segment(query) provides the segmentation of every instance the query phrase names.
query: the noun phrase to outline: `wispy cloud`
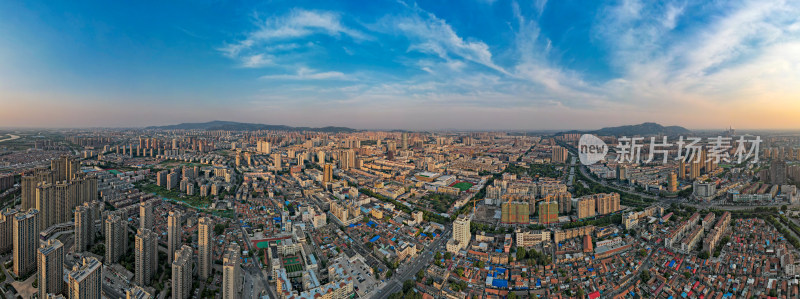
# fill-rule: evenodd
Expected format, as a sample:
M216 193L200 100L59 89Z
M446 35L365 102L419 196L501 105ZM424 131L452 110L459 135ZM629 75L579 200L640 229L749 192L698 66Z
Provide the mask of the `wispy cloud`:
M602 60L613 70L607 78L585 80L592 75L585 70L572 69L561 63L567 52L545 34L541 24L548 2L539 0L522 7L516 2L511 3L511 20L506 20L512 39L492 44L454 26L457 22L451 22L413 3L404 5L402 10L389 12L358 31L349 31L341 24L352 16L332 13L314 26L272 26L281 30L253 34L238 44L248 49L280 46L275 41L291 40L293 45L302 45L311 34L350 37L334 48L344 50L342 55L359 59L352 49L364 50L357 42L368 38L381 45L376 55L399 64L393 69L373 69L348 60L337 63L358 74L369 72L371 76L356 76L307 61L302 65L315 65L319 70L282 65L283 69L295 69L294 73L261 76L265 80L302 80L357 81L336 86L314 87L302 91L306 98L317 102L350 107L395 107L408 110L421 105L436 110L439 105L458 105L510 110L542 107L583 115L636 115L645 119L669 113L677 115L688 109L731 109L716 105L767 95L788 100L787 94L797 94L800 69L800 58L792 53L800 47L800 5L791 2L746 0L702 5L686 0L676 0L655 3L637 0L622 0L600 8L590 29L590 43L604 48ZM252 61L251 65L268 65L271 56L243 56ZM697 20L695 15L698 11L705 18ZM271 49L256 53L274 53Z
M597 26L600 36L609 41L613 54L612 59L625 76L616 81L645 95L644 90L650 90L649 94L661 98L688 98L693 92L699 97L710 99L717 97L719 81L709 79L716 77L727 77L732 80L727 74L742 68L763 68L765 60L780 58L781 53L769 50L799 40L800 36L785 30L792 19L797 20L798 5L780 1L742 1L719 7L711 7L717 14L710 19L711 23L687 34L683 32L672 32L685 8L683 2L668 3L664 15L659 15L660 7L647 7L635 1L626 1L622 5L610 8L606 18ZM761 84L759 76L751 76L745 80L736 81L731 87L734 92L753 84Z
M337 13L328 11L318 11L298 9L294 9L286 15L276 17L272 17L265 20L259 20L258 29L252 32L248 33L246 38L240 41L225 46L219 49L227 55L231 57L237 57L241 52L252 48L256 46L270 45L270 43L279 40L285 40L305 37L316 34L321 34L331 36L346 36L358 40L368 39L370 37L362 32L344 25L341 20L341 15Z
M256 55L247 56L243 58L242 66L246 68L258 68L273 64L273 58L266 54L254 54Z
M312 69L302 67L297 70L296 74L287 74L269 75L261 76L260 79L269 80L353 80L353 78L341 72L334 71L322 72L318 72Z
M535 9L539 16L540 16L543 14L548 1L549 0L534 0L533 3Z
M482 65L501 73L508 73L505 69L496 64L492 59L492 53L488 45L482 41L475 39L464 38L456 33L452 26L442 19L431 13L414 6L411 13L384 17L375 29L381 31L400 34L408 39L411 44L407 50L436 55L449 63L455 59L461 59Z

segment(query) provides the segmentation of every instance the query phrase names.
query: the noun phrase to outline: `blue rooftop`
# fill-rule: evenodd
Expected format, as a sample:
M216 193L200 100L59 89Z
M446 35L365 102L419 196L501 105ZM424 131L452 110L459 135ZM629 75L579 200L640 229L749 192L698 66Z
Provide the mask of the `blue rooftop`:
M500 288L507 288L508 286L508 281L503 279L493 279L492 282L492 286Z

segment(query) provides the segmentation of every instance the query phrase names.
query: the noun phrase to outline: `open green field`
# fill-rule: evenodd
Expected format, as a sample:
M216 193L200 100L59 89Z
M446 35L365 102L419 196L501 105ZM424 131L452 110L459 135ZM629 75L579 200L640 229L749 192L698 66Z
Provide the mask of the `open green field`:
M204 167L202 166L211 166L208 164L203 164L199 163L187 162L175 160L166 160L154 165L154 168L172 168L180 166L187 166L191 167L198 166Z
M452 187L460 189L462 192L470 189L473 185L472 183L466 182L458 182L454 184L453 183Z
M183 202L191 206L196 208L200 208L204 209L210 206L211 202L211 199L198 196L199 195L188 196L179 192L179 190L167 190L167 189L152 183L147 183L137 187L142 191L150 193L154 193L161 197L172 200L176 201Z
M300 258L296 256L288 256L290 257L286 257L282 258L282 260L283 264L287 271L291 273L291 272L302 271L303 267Z
M298 264L299 265L286 265L286 267L285 267L288 273L300 271L304 270L302 266Z

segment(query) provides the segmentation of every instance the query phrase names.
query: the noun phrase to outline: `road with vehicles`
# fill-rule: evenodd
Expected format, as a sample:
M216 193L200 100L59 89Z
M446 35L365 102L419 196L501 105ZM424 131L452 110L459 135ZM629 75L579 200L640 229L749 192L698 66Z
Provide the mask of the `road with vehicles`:
M261 288L267 292L269 298L278 298L275 292L271 287L262 270L258 264L257 258L258 254L257 248L252 248L252 243L247 233L241 224L238 213L237 212L234 221L236 226L238 226L245 241L245 248L251 253L254 258L253 264L249 265L243 265L243 268L251 277L256 278L256 276L261 284ZM253 279L251 286L251 289L255 285L257 279ZM249 291L252 293L256 293L256 289L252 289Z
M421 254L409 261L405 263L399 268L397 273L388 281L379 290L372 294L371 298L378 299L388 298L391 294L402 291L403 283L407 280L415 280L415 275L425 267L427 267L433 263L434 253L438 251L444 251L445 244L449 238L452 228L448 226L445 231L433 242L425 248Z

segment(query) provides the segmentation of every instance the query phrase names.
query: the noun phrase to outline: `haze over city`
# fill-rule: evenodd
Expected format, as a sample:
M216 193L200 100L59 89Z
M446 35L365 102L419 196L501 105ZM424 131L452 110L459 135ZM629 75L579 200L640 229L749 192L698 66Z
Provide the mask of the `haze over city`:
M800 127L795 115L800 111L800 4L794 1L514 1L475 1L452 2L372 1L319 2L315 1L245 1L234 4L216 1L180 1L164 3L109 3L90 1L51 3L4 1L0 5L0 32L4 45L0 51L0 98L4 106L0 113L0 127L126 127L223 120L302 126L346 126L361 129L463 129L480 130L589 129L650 121L701 129L723 128L794 129Z

